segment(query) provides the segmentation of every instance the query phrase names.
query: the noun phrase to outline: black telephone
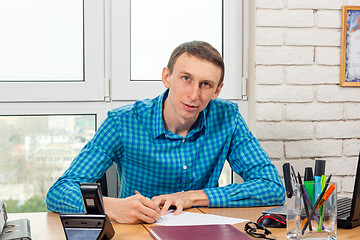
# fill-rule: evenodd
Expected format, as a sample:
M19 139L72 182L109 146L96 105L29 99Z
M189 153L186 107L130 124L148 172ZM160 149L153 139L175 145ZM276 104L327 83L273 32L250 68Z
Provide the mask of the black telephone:
M108 240L112 238L115 233L109 218L105 213L102 198L100 187L100 183L80 183L80 187L84 203L86 214L60 214L60 218L64 229L67 240L92 240L90 239L99 240Z

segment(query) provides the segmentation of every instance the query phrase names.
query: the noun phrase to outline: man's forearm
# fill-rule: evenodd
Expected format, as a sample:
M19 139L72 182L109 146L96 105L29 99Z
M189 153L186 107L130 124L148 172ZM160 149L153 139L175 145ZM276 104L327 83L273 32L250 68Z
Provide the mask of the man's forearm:
M209 206L209 201L208 197L205 192L204 190L192 190L187 192L189 195L189 199L192 203L192 206Z

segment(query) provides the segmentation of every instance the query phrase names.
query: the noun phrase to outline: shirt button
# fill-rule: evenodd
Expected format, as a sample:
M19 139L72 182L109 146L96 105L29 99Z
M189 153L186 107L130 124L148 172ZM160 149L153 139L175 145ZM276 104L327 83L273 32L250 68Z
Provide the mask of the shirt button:
M183 169L186 170L187 168L187 166L183 166Z
M183 143L186 141L184 137L182 140Z

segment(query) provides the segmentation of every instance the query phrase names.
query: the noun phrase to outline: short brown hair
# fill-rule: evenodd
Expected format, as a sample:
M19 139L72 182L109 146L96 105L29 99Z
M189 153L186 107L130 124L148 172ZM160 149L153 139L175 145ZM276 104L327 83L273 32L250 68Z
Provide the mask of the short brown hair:
M213 46L206 42L202 41L189 41L191 42L187 42L183 43L177 47L176 47L172 53L168 62L167 68L169 69L170 73L171 74L172 74L175 63L179 56L183 54L183 53L187 53L195 57L203 59L208 61L214 64L220 68L221 70L221 74L220 79L218 84L218 88L221 85L224 79L224 73L225 69L223 60L221 55L220 54Z

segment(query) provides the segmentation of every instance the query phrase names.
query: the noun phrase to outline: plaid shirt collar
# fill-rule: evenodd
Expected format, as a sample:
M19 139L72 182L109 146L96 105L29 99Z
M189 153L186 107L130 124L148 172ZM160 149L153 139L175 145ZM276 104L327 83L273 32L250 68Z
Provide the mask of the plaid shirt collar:
M163 120L163 104L168 95L169 90L167 89L166 91L154 99L151 100L152 107L152 111L147 111L146 113L138 112L138 119L141 123L141 124L147 128L154 138L161 138L165 137L175 139L182 138L181 136L173 133L164 127ZM211 100L207 107L199 114L196 125L189 133L186 138L190 137L204 129L205 131L206 123L206 116L209 111Z

